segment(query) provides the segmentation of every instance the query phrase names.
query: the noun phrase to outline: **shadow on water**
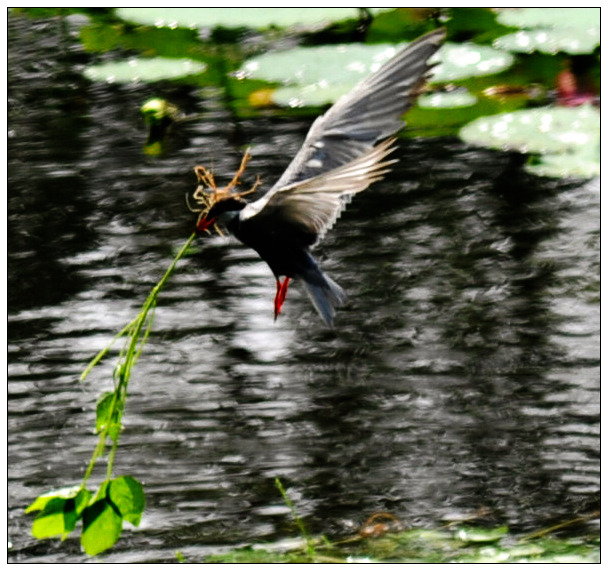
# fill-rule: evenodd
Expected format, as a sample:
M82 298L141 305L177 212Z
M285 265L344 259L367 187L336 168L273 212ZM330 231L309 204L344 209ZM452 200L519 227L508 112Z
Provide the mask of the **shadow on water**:
M488 522L529 530L584 513L596 503L599 484L599 181L578 185L526 176L518 156L472 149L453 139L403 141L395 173L355 199L317 253L325 269L349 292L349 304L338 313L335 332L325 331L304 293L295 286L277 324L272 321L273 278L265 265L231 238L202 238L197 252L185 260L160 299L153 336L135 370L115 472L132 474L144 483L149 503L140 528L120 541L105 561L173 561L177 550L195 558L219 546L298 533L272 481L279 476L311 531L342 534L377 511L390 511L410 525L436 525L444 518L483 509ZM185 209L184 194L194 186L193 165L202 163L230 177L240 161L240 145L251 144L253 156L247 175L271 184L290 160L307 132L308 122L271 116L234 123L218 98L197 96L189 87L164 87L188 112L203 113L206 120L185 125L174 136L167 156L151 160L141 153L145 134L136 112L139 103L154 93L150 86L104 86L85 83L77 71L83 56L57 23L10 19L9 24L9 235L8 399L9 527L12 561L84 561L77 540L37 542L29 536L30 519L22 510L40 492L79 481L92 450L95 398L111 384L111 360L81 386L76 379L89 359L130 319L192 229L193 215ZM41 57L52 47L57 59Z

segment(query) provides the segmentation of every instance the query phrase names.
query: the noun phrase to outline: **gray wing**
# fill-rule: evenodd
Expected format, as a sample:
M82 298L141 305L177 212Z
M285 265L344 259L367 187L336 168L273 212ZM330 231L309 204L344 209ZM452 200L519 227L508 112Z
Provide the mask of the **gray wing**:
M320 240L336 221L351 196L366 189L369 185L378 180L388 171L388 166L395 161L384 160L394 149L395 138L390 138L370 149L357 158L328 172L286 186L268 193L258 200L247 205L240 213L241 224L247 226L250 231L273 228L276 233L275 239L287 238L297 242L304 246L309 246Z
M314 177L343 165L365 153L378 141L395 133L405 125L401 117L412 105L432 66L427 61L441 46L445 37L445 29L438 29L423 36L410 44L357 86L348 94L339 99L328 111L314 122L303 145L287 169L269 192L299 181Z

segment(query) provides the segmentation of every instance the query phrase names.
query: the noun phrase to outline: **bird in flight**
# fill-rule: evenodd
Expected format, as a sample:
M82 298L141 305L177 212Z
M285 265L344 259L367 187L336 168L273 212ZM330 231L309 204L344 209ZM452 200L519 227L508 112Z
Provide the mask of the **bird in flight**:
M259 178L251 190L244 192L234 191L251 155L246 151L239 169L227 187L217 188L213 174L202 166L195 167L199 185L192 196L200 207L197 229L200 233L221 224L244 244L254 249L269 266L276 279L276 293L274 303L274 318L278 316L285 300L290 280L295 279L303 282L314 306L328 327L332 327L336 309L345 303L346 296L342 288L323 272L310 251L333 225L352 197L383 177L395 161L386 158L395 148L395 134L404 126L403 115L412 105L429 76L432 66L427 60L442 46L446 32L440 28L415 40L335 103L326 113L314 121L302 146L284 173L266 194L250 203L242 197L255 191L260 183Z

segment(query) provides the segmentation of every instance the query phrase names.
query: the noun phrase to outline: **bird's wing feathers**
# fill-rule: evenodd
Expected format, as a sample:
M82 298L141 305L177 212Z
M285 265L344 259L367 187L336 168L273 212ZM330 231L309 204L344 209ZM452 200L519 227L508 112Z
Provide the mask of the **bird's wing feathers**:
M383 161L392 150L393 139L375 144L397 132L404 124L401 116L411 107L432 66L427 61L440 47L445 37L445 30L438 29L413 42L356 87L314 122L303 145L288 168L266 195L245 207L240 214L241 223L278 234L285 234L305 245L311 245L320 239L336 221L349 198L382 177L391 161Z
M246 206L241 212L240 218L242 222L264 225L271 224L277 228L289 228L292 237L300 234L305 242L313 243L321 239L334 224L352 195L364 190L372 183L380 179L388 171L387 167L395 161L384 160L394 149L395 138L391 138L372 148L356 159L335 169L312 178L270 191L260 199Z
M393 134L404 126L402 116L413 104L433 65L428 63L429 58L439 49L445 38L445 29L438 29L414 41L388 61L381 68L359 84L348 94L339 99L326 113L314 122L303 145L274 188L286 186L292 183L313 177L342 165L358 157L380 140Z

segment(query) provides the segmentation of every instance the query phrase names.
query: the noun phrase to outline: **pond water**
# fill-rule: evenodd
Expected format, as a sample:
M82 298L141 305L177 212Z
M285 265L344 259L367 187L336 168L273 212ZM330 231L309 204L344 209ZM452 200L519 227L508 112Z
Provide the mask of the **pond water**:
M144 483L148 503L140 528L127 531L103 560L110 562L175 561L176 550L195 560L221 548L299 534L273 480L279 477L311 533L346 534L376 511L389 511L410 526L438 526L447 518L484 509L483 523L530 531L596 509L600 487L599 428L600 348L599 291L600 181L575 184L526 175L521 157L472 148L455 139L402 140L394 173L356 198L316 252L325 270L349 293L349 303L337 314L335 331L327 331L303 291L294 283L278 322L273 321L274 278L265 264L233 238L200 237L196 252L184 259L160 298L153 334L133 374L115 473L132 475ZM247 144L253 155L244 181L251 184L259 174L268 189L298 149L311 121L272 114L258 119L235 120L219 93L180 86L113 86L88 83L79 72L88 60L74 36L58 21L35 21L9 17L8 260L8 494L9 560L23 562L85 562L78 538L37 542L29 533L32 518L22 512L35 497L53 488L79 483L97 440L93 433L96 398L111 386L113 358L98 367L83 385L77 379L91 357L131 319L193 229L195 216L186 209L184 195L195 187L194 164L211 167L219 180L230 180ZM155 159L142 153L146 132L137 111L142 102L159 91L189 113L202 113L201 120L181 125L172 135L167 155Z

